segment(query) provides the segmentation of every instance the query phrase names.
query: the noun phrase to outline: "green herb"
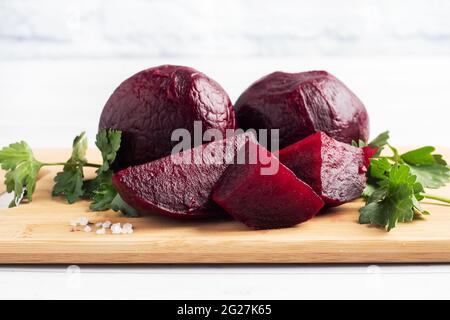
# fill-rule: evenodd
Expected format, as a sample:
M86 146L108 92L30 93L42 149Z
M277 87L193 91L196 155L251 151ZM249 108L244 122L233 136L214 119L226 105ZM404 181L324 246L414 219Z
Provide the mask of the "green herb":
M111 203L111 209L115 211L119 211L123 213L126 216L131 217L135 217L139 216L139 214L134 208L129 205L123 200L119 194L118 193Z
M0 164L2 169L6 171L5 182L8 192L14 192L14 199L10 206L17 206L24 198L31 202L39 170L44 166L63 166L63 170L54 177L55 184L52 192L53 196L64 196L68 203L73 203L82 198L91 200L90 209L94 211L101 211L111 209L119 211L128 216L136 216L137 212L122 199L112 185L112 167L121 143L121 131L105 129L99 131L96 137L96 145L102 154L103 164L95 164L87 162L86 155L88 143L84 132L75 138L72 145L72 155L66 162L50 163L40 162L34 158L31 148L24 141L12 144L0 150ZM84 180L84 167L92 167L97 168L95 178L90 180Z
M387 145L389 138L389 131L386 131L380 134L370 142L369 142L368 146L372 147L373 148L381 148Z
M90 209L94 211L102 211L106 210L111 209L111 204L118 192L113 187L112 183L106 183L106 182L99 185L93 192L92 201L90 205Z
M54 179L55 183L52 193L53 196L58 196L62 195L66 197L68 203L72 204L82 197L84 193L83 188L83 177L84 179L83 168L87 162L86 158L87 140L85 132L83 132L73 140L72 154L71 156L64 165L62 172L57 173Z
M410 173L409 167L405 165L393 165L390 169L378 184L378 188L369 196L367 205L360 210L360 214L359 223L369 223L384 227L387 227L388 231L395 227L397 222L403 222L412 221L415 212L422 214L423 212L420 207L415 208L415 203L418 203L418 199L423 199L421 193L423 190L421 184L416 182L416 177Z
M96 140L96 144L102 155L103 160L103 164L97 169L96 173L97 175L95 179L86 182L85 188L86 192L86 196L93 199L89 209L96 211L101 211L111 209L111 204L117 194L117 193L112 184L112 176L113 172L111 167L117 155L121 142L121 132L116 130L101 130L97 135Z
M396 226L396 222L405 222L412 221L416 215L426 215L430 213L421 208L420 201L426 198L438 200L443 202L450 203L450 199L425 193L424 188L438 188L445 185L450 179L449 169L441 154L431 154L435 151L435 147L424 147L400 154L397 149L387 143L389 136L386 131L368 145L377 148L388 146L392 152L393 156L380 156L379 151L371 159L369 169L367 173L368 181L362 195L366 200L366 205L360 209L359 222L363 224L369 223L385 228L389 231Z
M427 146L404 153L400 157L402 162L406 163L410 167L412 174L416 175L419 182L426 188L439 188L446 185L450 178L450 170L447 165L442 156L438 154L431 154L435 151L435 147Z
M24 198L31 202L33 194L35 190L37 175L43 164L35 159L31 149L26 142L22 141L20 142L11 144L7 147L0 150L0 160L1 168L6 171L5 178L5 183L7 192L14 192L14 198L9 207L17 206Z
M383 149L388 143L389 137L389 131L385 131L372 140L371 142L367 143L362 140L354 141L351 142L352 146L359 147L365 147L367 146L371 148L375 148L378 150L377 151L374 156L375 157L379 156Z

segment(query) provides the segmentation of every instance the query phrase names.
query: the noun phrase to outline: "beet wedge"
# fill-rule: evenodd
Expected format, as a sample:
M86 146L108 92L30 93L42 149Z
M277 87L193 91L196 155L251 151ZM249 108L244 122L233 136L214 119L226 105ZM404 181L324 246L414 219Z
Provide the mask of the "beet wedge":
M249 141L240 153L245 152L246 165L237 163L230 165L214 189L212 199L237 220L254 229L269 229L290 227L311 219L325 204L312 188L299 179L272 154L260 145ZM253 163L248 163L251 158L255 151L258 156Z
M368 154L362 149L338 141L328 136L322 132L318 132L302 140L279 151L279 158L281 162L289 168L301 179L310 185L321 197L328 206L337 206L355 199L360 196L366 184L367 158Z
M128 168L117 173L113 177L113 185L124 200L141 214L159 214L176 218L201 218L225 214L223 210L210 200L212 189L223 173L235 157L238 150L248 141L257 141L252 133L244 133L221 140L202 145L195 148L165 157L158 160L141 165Z

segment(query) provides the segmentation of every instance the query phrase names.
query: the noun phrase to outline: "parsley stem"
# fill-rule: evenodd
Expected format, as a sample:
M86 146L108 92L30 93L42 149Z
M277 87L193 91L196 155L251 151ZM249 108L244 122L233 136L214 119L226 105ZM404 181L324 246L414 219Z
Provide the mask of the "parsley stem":
M443 202L448 203L450 204L450 198L446 198L441 196L432 195L428 194L422 194L424 197L425 198L431 199Z
M65 165L65 163L63 162L59 162L57 163L42 163L43 166L54 166Z
M84 164L84 166L92 167L96 168L100 168L102 166L98 164L89 163L85 163L87 164Z
M54 163L42 163L43 166L63 166L67 163L63 162L58 162ZM82 166L89 167L100 168L101 166L102 165L90 163L86 163Z

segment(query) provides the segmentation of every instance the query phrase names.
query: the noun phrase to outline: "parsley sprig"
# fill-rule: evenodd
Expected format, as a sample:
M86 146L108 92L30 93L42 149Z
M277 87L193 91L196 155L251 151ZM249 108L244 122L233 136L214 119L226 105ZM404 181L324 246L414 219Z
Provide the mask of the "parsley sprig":
M367 145L360 141L352 145L373 149L373 154L370 161L370 166L367 174L368 178L367 186L363 192L363 196L366 201L366 205L360 209L359 223L370 224L385 228L389 231L396 226L397 222L406 222L411 221L417 216L430 214L421 208L420 201L426 198L450 203L450 199L444 197L432 195L425 192L425 188L438 189L450 181L450 170L442 155L433 153L436 148L429 146L416 149L400 154L397 149L388 143L390 133L384 132ZM381 155L381 150L387 146L393 154L389 156Z
M6 171L5 178L5 183L7 192L14 192L14 198L10 205L10 207L16 206L24 199L31 201L35 189L38 172L44 165L44 164L36 160L31 149L26 142L23 141L14 143L0 150L0 160L1 168Z
M94 211L101 211L111 209L122 212L130 216L136 216L137 212L122 200L112 184L112 178L113 172L111 167L117 155L121 142L121 131L106 129L101 129L96 136L96 145L101 152L103 160L102 164L89 163L86 158L88 144L86 135L84 131L73 140L71 157L65 162L59 162L47 163L38 161L27 143L23 141L11 144L0 150L0 164L2 169L6 171L5 180L7 192L14 192L14 198L9 207L18 205L25 200L31 202L35 189L39 171L43 166L63 166L62 171L57 173L54 179L55 183L52 193L53 196L62 196L71 204L81 199L91 200L90 209ZM87 166L96 168L96 178L89 180L84 180L84 170Z

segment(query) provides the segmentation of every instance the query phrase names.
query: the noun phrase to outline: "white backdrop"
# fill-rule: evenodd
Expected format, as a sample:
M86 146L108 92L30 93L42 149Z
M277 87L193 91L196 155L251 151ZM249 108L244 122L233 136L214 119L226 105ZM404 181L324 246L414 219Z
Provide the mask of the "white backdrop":
M212 57L297 56L364 55L448 55L450 51L450 2L445 0L235 0L66 0L0 0L0 59L30 58L155 57Z

